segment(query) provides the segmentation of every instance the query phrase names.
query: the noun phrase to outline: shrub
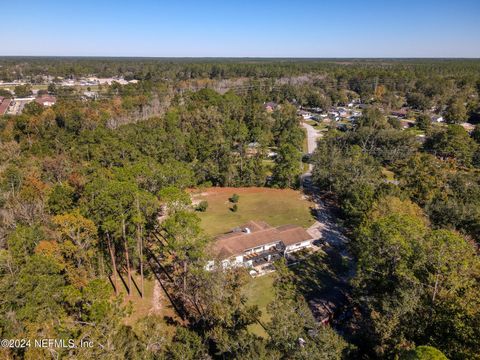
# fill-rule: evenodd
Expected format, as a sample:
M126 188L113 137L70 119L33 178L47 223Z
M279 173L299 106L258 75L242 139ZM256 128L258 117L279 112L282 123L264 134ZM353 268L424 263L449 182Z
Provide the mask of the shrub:
M238 211L238 205L236 204L234 204L231 209L231 211L236 212Z
M205 200L202 201L197 205L196 210L201 212L205 212L207 210L208 206L208 202Z
M229 198L229 201L235 204L238 203L239 199L239 195L235 193Z

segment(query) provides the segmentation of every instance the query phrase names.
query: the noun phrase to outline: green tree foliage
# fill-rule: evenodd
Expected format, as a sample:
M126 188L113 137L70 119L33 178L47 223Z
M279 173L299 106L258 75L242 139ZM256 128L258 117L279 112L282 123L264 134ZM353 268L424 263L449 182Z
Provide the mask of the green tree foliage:
M345 214L351 221L356 222L360 221L365 211L369 209L374 199L375 192L381 181L381 175L378 163L370 156L362 152L359 146L346 147L342 147L342 137L337 138L331 137L320 143L318 148L312 159L314 165L313 176L315 183L322 189L334 192L339 198L342 204L342 208Z
M16 97L23 98L27 97L31 95L32 95L32 90L30 85L18 85L14 87L14 92L16 96Z
M1 90L0 88L0 96L5 98L9 98L9 99L13 97L11 92L8 90L2 88Z
M300 151L293 146L289 144L285 145L281 145L278 151L277 155L275 159L275 166L273 170L272 178L273 184L282 188L295 187L298 182L298 178L301 172L300 166L301 164L301 155Z
M288 187L295 187L298 182L298 177L301 172L301 152L303 140L305 136L304 132L300 129L298 119L296 114L296 110L292 105L284 104L280 109L275 111L273 115L275 120L273 127L274 142L278 149L275 159L275 164L272 175L272 183L276 186L283 188Z
M424 131L428 131L431 129L432 125L432 123L430 117L426 114L420 114L416 119L416 125L419 129Z
M425 148L437 156L444 158L452 158L459 162L459 164L466 166L471 166L473 156L478 146L470 137L466 131L460 125L451 125L445 130L441 130L434 133L428 138L425 144Z
M49 209L50 213L54 214L58 214L66 212L72 209L74 204L75 198L75 194L73 188L67 184L56 184L51 190L48 196L47 204Z
M389 163L407 158L416 150L416 143L413 135L409 132L399 131L396 127L386 120L385 116L376 108L368 108L359 120L354 131L348 132L346 138L349 143L361 147L362 151L368 153L383 163Z
M60 234L60 247L63 257L66 261L67 271L72 278L71 282L73 283L77 280L86 282L88 278L88 273L92 274L93 265L92 261L95 251L95 247L97 243L97 229L93 221L85 218L78 211L53 217L52 222L58 227L57 230Z
M474 129L471 135L474 140L479 144L480 144L480 125L477 124Z
M9 252L16 264L25 264L25 263L33 253L35 248L38 244L44 237L43 231L37 226L30 226L20 225L12 232L11 232L7 238L7 244Z
M57 88L56 84L52 82L48 86L48 93L55 95L57 92Z
M403 360L447 360L447 358L442 352L435 348L430 346L417 346L414 350L408 351L401 355L400 359Z
M205 200L202 201L197 205L196 210L201 212L205 212L207 210L208 206L208 202Z
M207 346L203 343L202 338L195 333L184 328L179 327L177 330L172 343L168 346L167 355L169 359L176 360L193 360L207 358Z
M431 105L431 101L428 97L423 94L419 92L414 92L412 93L408 93L407 96L407 104L414 109L422 110L423 111L428 109Z
M239 199L240 198L238 194L234 193L229 199L230 202L234 203L238 203Z
M428 204L441 190L448 176L447 171L449 167L432 155L422 153L424 154L416 154L405 162L398 164L398 172L400 176L400 186L405 190L406 190L409 196L422 206Z
M453 124L464 123L467 119L467 109L462 98L457 97L451 99L447 106L445 113L445 118L448 123Z
M34 101L33 102L27 103L24 108L23 111L23 113L29 115L38 116L42 114L43 110L43 106Z
M347 349L347 343L329 327L319 327L315 322L311 312L303 298L298 296L292 275L284 263L280 262L276 267L277 271L275 275L275 299L269 306L268 311L271 316L271 321L267 324L266 329L269 336L268 347L276 351L280 356L280 358L293 359L342 359Z
M476 300L470 300L478 296L478 282L476 278L480 264L473 248L462 236L447 230L429 230L426 220L420 210L407 201L394 200L387 198L376 204L360 228L355 244L355 250L359 259L354 284L362 304L368 314L365 326L369 331L365 334L378 353L383 355L398 351L398 345L410 341L429 342L443 351L449 356L457 358L470 358L476 350L470 336L475 336L479 315L477 310L471 310L478 306ZM433 328L443 329L432 336Z

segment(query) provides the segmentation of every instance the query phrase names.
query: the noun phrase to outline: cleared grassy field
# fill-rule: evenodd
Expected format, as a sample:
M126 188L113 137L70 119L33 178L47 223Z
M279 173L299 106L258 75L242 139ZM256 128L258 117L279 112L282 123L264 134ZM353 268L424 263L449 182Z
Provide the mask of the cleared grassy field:
M209 188L198 194L193 194L194 201L206 200L208 203L208 207L206 211L196 213L200 216L202 226L206 233L212 236L218 235L229 231L234 228L251 220L259 220L264 221L273 226L292 224L298 225L306 228L311 225L314 221L311 211L312 203L304 198L301 192L288 189L284 190L278 189L262 188L253 187L249 188ZM231 209L233 204L228 200L235 192L240 196L238 204L238 211L234 213Z
M165 335L169 338L173 337L176 329L167 319L179 319L171 305L161 289L158 300L159 302L159 309L154 311L154 279L145 278L144 286L145 288L145 293L143 299L136 290L133 291L131 296L127 298L126 290L123 286L121 289L121 293L123 296L123 305L132 312L125 319L125 324L132 326L135 330L139 325L139 321L144 318L150 316L156 316L157 321L160 322L165 332ZM140 284L140 276L134 272L133 277L139 287Z
M128 305L129 302L131 302L132 312L126 320L126 324L132 325L139 319L148 315L152 307L153 290L154 284L153 280L145 279L144 285L145 289L145 293L143 298L138 294L136 290L133 290L132 295L129 297L126 296L126 290L122 286L121 293L125 295L124 301L124 305ZM132 276L137 283L140 284L140 278L135 272Z
M270 317L267 313L267 308L268 304L272 302L274 298L274 290L273 288L274 274L268 274L263 276L255 278L246 286L245 293L248 299L247 305L257 305L262 313L260 320L263 324L267 323L270 319ZM249 327L250 331L258 336L267 337L267 333L265 331L257 322Z
M126 319L126 324L133 325L140 319L148 315L153 313L154 289L154 279L145 277L144 286L145 293L142 299L134 286L132 287L134 288L130 297L127 296L125 287L121 287L120 291L124 298L123 304L126 306L131 306L131 314ZM160 302L160 311L155 313L161 317L167 316L171 317L175 317L176 315L174 311L163 292L163 290L160 290L159 298ZM136 273L132 273L133 279L140 287L140 276Z

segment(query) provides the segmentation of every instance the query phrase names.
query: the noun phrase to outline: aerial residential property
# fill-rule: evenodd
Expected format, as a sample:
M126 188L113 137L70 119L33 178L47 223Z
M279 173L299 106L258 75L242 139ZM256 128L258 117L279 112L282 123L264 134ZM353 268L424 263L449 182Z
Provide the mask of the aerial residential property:
M11 103L11 99L0 96L0 116L5 115Z
M261 221L250 221L226 234L216 237L214 245L214 252L218 257L223 267L238 266L253 268L250 272L253 275L258 275L272 269L272 265L275 261L286 257L291 253L312 247L312 244L315 239L302 227L293 225L286 225L273 227L266 223ZM211 261L210 266L214 265Z
M271 113L272 112L278 107L278 104L274 102L265 102L263 106L265 110L266 111Z
M45 107L50 107L56 104L56 97L51 95L46 94L38 96L35 100L35 102Z

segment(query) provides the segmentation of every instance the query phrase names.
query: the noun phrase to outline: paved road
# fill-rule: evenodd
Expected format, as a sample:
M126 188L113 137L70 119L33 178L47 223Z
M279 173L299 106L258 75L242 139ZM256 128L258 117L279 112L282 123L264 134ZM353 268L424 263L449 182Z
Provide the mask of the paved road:
M345 236L342 227L337 224L336 217L328 206L323 202L318 194L318 190L313 184L311 174L313 167L310 163L308 171L301 175L301 182L304 192L310 195L315 204L314 210L316 221L307 231L313 238L320 240L324 247L327 257L324 261L331 263L330 274L323 274L323 280L327 282L329 286L314 291L314 295L308 297L308 302L313 313L318 321L324 321L327 317L332 321L337 322L338 330L343 330L344 323L335 319L345 318L348 307L350 290L350 280L354 277L356 268L355 261L349 251L348 247L349 239ZM317 140L324 135L306 122L301 124L307 130L307 145L309 154L313 153L317 147ZM337 265L340 263L344 265Z
M307 133L307 149L309 154L313 153L317 147L317 142L318 138L322 137L324 135L319 131L317 130L312 126L304 122L302 122L302 126L306 129Z
M322 261L324 267L322 271L316 273L320 280L318 288L310 285L309 292L304 294L315 318L320 322L329 321L338 331L344 332L348 323L344 320L349 316L351 290L350 281L355 275L355 261L348 248L349 240L345 235L342 227L336 222L336 218L329 207L322 201L318 195L312 194L312 200L315 201L315 212L316 222L306 231L313 237L319 240L323 245L323 250L326 254ZM314 266L320 270L321 266Z
M312 126L304 122L302 122L302 126L306 129L307 133L307 148L308 154L313 154L313 153L317 147L317 140L323 136L323 134ZM309 166L307 173L302 174L301 179L302 185L305 180L305 179L310 178L313 167L310 163Z

